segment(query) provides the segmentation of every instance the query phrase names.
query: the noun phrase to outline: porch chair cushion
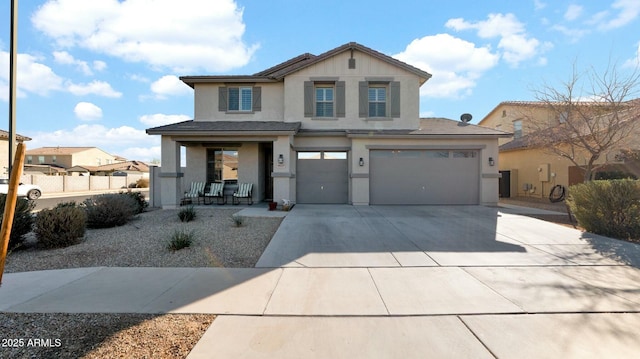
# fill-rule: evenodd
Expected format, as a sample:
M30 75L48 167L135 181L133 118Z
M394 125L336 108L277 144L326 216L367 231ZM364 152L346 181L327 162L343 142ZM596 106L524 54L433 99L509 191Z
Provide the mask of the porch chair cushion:
M246 198L248 202L249 205L253 204L252 197L252 183L240 183L237 190L236 191L233 195L234 204L238 204L240 203L239 199L242 198Z
M205 182L192 182L191 185L190 190L184 193L184 195L183 199L192 199L194 198L199 200L201 195L203 194L205 186Z
M208 198L218 198L218 203L221 204L219 199L224 199L224 183L220 182L215 182L210 184L210 187L208 192L204 193L205 199Z

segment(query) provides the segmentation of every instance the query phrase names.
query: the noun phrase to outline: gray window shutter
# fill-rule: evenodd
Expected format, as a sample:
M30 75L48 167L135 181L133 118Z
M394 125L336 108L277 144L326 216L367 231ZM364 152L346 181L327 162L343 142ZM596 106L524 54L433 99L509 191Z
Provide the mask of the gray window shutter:
M253 99L252 110L255 112L261 111L261 87L253 87L252 90L252 95Z
M400 82L395 81L390 83L390 117L395 118L400 117L400 109L401 105L400 98Z
M304 117L314 117L314 112L313 110L314 106L314 85L312 81L304 81Z
M227 88L225 87L219 87L219 97L218 101L219 101L218 107L220 112L226 112L227 110Z
M336 117L344 117L346 116L345 105L345 82L343 81L337 81L335 85L336 93L335 99L336 103Z
M364 118L368 117L368 82L366 81L363 81L359 82L359 116L360 118Z

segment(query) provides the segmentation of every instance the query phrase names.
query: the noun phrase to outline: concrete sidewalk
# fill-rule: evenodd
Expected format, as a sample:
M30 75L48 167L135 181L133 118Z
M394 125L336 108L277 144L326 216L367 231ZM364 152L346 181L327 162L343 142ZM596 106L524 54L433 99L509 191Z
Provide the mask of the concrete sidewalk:
M209 358L212 354L224 358L604 358L632 358L640 352L640 269L633 265L640 256L640 249L635 244L585 234L573 229L509 213L520 208L450 207L395 207L297 206L286 217L262 258L263 268L85 268L5 274L0 289L0 312L128 313L211 313L219 315L190 354L188 358Z
M209 357L211 352L230 358L285 358L308 357L380 358L403 357L480 358L499 353L498 357L598 357L625 357L640 352L640 336L636 329L640 324L640 270L631 266L506 267L306 268L240 269L203 268L87 268L5 274L0 293L0 310L7 312L124 313L212 313L220 315L193 350L189 358Z

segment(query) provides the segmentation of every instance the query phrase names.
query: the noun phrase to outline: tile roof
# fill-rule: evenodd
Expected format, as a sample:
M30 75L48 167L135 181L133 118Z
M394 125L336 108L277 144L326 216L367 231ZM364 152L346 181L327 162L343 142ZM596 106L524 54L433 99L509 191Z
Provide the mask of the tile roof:
M34 149L28 150L27 149L26 154L31 155L64 155L77 153L93 149L97 149L97 147L62 147L56 146L58 147L42 147Z
M420 128L415 130L408 129L406 130L352 130L346 131L353 136L363 135L400 136L465 136L480 136L503 137L512 137L511 133L506 132L463 122L444 118L420 118Z
M355 42L350 42L316 56L312 54L306 53L293 58L267 69L253 75L209 76L184 76L179 78L193 88L195 83L240 82L259 82L280 81L286 76L346 51L356 50L390 64L404 69L416 75L422 79L421 84L427 81L432 75L427 72L401 61Z
M219 133L256 132L257 135L260 132L292 132L296 133L300 128L301 122L261 121L198 121L190 120L182 122L151 128L146 130L147 134L154 135L158 135L174 133L179 134L202 134Z
M21 142L33 140L31 138L17 134L16 135L16 140ZM9 137L9 133L8 131L0 130L0 138L4 139L8 139Z

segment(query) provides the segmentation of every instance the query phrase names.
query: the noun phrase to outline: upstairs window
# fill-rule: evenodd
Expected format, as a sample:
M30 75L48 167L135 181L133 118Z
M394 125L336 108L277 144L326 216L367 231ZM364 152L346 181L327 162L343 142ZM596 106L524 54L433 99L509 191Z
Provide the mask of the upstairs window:
M256 112L261 111L261 87L243 86L231 86L227 87L219 87L218 106L219 112L236 113Z
M31 155L30 155L26 156L27 165L28 164L33 164L33 156Z
M334 117L334 90L333 86L325 86L317 86L315 90L316 96L315 117Z
M38 157L38 163L40 164L44 164L45 162L45 156L41 155L39 156Z
M323 77L319 78L310 78L310 81L304 81L304 97L304 117L324 120L345 117L345 110L346 106L345 97L345 82L341 81L337 78Z
M365 81L359 82L359 118L365 118L382 120L387 119L389 120L400 117L400 82L395 81L391 78L372 78Z
M228 90L228 111L239 111L248 112L252 111L252 87L229 87Z
M522 120L517 120L513 122L513 126L514 138L515 139L522 137Z
M387 91L386 87L377 86L375 87L369 87L368 92L368 117L387 117Z

